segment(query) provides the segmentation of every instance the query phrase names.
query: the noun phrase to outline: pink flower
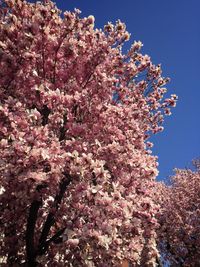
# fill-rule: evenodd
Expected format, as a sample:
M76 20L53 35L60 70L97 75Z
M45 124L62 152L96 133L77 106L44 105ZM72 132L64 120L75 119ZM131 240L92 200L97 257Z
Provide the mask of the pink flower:
M77 247L79 243L79 239L68 239L66 243L68 245L71 247Z

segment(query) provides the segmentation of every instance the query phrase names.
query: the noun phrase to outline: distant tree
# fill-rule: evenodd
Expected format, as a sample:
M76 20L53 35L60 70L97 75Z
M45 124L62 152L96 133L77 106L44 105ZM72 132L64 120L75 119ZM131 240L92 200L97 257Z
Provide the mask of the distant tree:
M161 227L161 249L166 259L170 262L171 266L188 266L192 267L196 266L200 266L200 165L197 161L195 164L197 170L183 169L184 170L177 169L175 175L171 178L172 184L171 186L165 186L161 187L162 203L162 215L160 219Z
M169 106L175 106L176 96L163 100L163 96L166 91L163 87L169 79L162 77L160 65L154 66L147 55L140 54L141 42L135 42L126 54L122 55L122 45L130 38L125 26L120 20L114 25L108 23L103 30L94 29L94 17L81 18L78 10L62 14L51 1L31 3L20 0L1 0L0 17L0 164L0 183L1 187L0 202L0 256L7 266L25 265L30 266L116 266L128 261L135 266L151 266L158 254L155 240L158 224L155 216L160 206L153 201L151 192L155 187L155 178L157 174L157 159L151 155L147 148L151 143L146 142L151 132L156 133L162 130L163 114L170 114Z

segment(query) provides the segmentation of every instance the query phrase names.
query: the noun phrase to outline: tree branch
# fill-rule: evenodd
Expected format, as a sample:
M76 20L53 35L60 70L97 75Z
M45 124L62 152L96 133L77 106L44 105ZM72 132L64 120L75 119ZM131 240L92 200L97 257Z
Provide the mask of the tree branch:
M48 117L51 111L45 104L42 109L41 111L40 109L40 112L42 116L42 125L45 126L48 122Z
M37 219L38 211L40 207L42 204L42 200L41 196L39 200L36 200L31 203L31 204L27 221L27 226L25 240L26 238L26 248L27 260L28 266L36 266L36 260L35 262L36 256L35 250L34 237L35 227ZM42 188L46 187L46 185L38 185L36 189L39 193Z
M63 119L63 125L60 129L59 141L61 142L61 141L65 139L66 131L66 125L65 125L67 121L67 116L68 115L64 114Z
M54 213L50 211L45 222L43 226L42 232L39 240L38 253L39 255L43 255L45 252L47 248L46 247L46 241L49 234L50 230L52 226L55 222ZM57 211L61 202L65 192L66 192L67 187L70 183L72 179L72 177L68 174L67 173L60 183L60 187L59 192L56 196L54 200L53 207L55 210L56 211Z

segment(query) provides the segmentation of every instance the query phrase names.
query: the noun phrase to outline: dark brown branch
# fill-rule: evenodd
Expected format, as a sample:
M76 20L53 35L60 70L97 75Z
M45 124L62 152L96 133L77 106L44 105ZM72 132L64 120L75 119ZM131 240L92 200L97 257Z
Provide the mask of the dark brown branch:
M42 116L42 125L45 126L48 122L48 117L51 111L45 104L43 108L40 112Z
M41 249L40 247L37 252L37 255L41 255L45 254L48 249L50 244L52 243L57 244L61 243L63 241L62 234L65 232L66 228L65 226L64 228L60 229L56 234L52 236L49 240L45 241Z
M61 237L64 232L65 232L66 228L65 226L64 228L60 229L54 236L50 238L47 242L50 242L48 243L52 242L57 243L55 244L62 242L63 238Z
M67 228L66 226L56 232L56 234L55 234L49 239L45 242L43 247L42 251L39 252L42 254L43 254L47 251L50 244L51 243L58 244L63 242L63 238L62 236L65 231ZM73 219L72 220L73 224L74 223L76 219L80 216L82 210L83 211L85 207L85 204L84 206L81 210L79 214ZM38 252L37 254L39 254Z
M54 213L50 211L45 222L43 226L42 232L39 240L38 253L40 255L44 254L46 250L46 241L49 234L51 228L55 222ZM53 207L55 209L55 213L57 211L61 202L65 192L66 192L67 187L70 183L72 179L72 178L68 173L67 175L66 173L65 178L63 178L60 184L60 187L59 192L56 196L54 200Z
M39 200L36 200L31 203L31 204L27 221L27 226L25 240L26 238L26 248L27 260L28 266L36 266L36 255L35 250L34 237L35 227L37 219L39 209L42 204L42 199L41 196ZM37 190L39 193L42 188L46 187L46 185L39 185L36 190Z
M63 239L62 234L65 232L66 228L65 226L64 228L60 229L57 233L44 243L42 250L41 249L40 253L45 254L46 251L48 250L49 246L51 243L58 244L63 242Z
M35 226L37 218L38 211L40 207L42 202L40 201L34 201L31 205L27 222L26 241L26 247L27 261L30 267L31 265L36 267L35 256L36 256L35 253L34 234Z
M97 182L96 177L94 172L92 172L92 182L95 187L97 184Z
M64 114L63 119L63 125L60 129L60 132L59 141L61 141L65 139L66 132L66 128L67 116L68 115Z

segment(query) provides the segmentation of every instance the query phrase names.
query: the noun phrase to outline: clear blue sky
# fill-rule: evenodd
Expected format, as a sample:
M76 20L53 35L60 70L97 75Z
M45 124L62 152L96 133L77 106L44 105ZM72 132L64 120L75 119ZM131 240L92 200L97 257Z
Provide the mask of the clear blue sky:
M160 172L159 179L164 179L173 173L172 171L174 167L183 168L189 166L192 159L200 157L200 63L200 0L168 0L163 1L157 0L125 0L121 1L117 0L75 0L59 1L55 1L60 9L65 10L72 10L76 7L82 11L82 16L94 15L96 27L101 28L109 21L114 22L119 19L126 23L128 31L132 34L130 44L135 40L141 40L144 44L143 53L149 54L155 64L161 63L164 75L170 77L171 81L168 86L170 94L175 93L180 97L177 106L173 111L173 115L166 118L164 132L157 135L152 139L154 143L153 154L158 155L160 164L159 168Z

